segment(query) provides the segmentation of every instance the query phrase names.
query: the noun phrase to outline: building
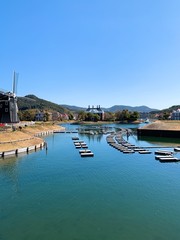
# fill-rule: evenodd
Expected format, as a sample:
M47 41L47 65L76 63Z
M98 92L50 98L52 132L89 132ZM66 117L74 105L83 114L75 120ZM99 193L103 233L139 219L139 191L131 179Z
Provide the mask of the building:
M104 112L101 108L100 105L97 105L97 107L92 106L91 108L90 106L90 104L86 110L87 114L88 113L96 114L100 116L100 120L102 120L103 122L104 118Z
M176 109L178 110L174 110L171 115L171 120L180 120L180 109Z
M10 92L6 92L0 91L0 123L15 123L19 122L18 113L17 98L15 94L15 93Z
M45 116L44 112L40 111L36 113L35 117L35 121L44 121Z
M14 70L13 77L13 87L12 92L8 91L7 92L2 90L0 90L0 123L18 123L19 121L18 113L17 98L16 94L17 80L18 75Z
M52 121L52 113L50 112L44 111L46 112L42 111L38 111L35 116L35 121Z

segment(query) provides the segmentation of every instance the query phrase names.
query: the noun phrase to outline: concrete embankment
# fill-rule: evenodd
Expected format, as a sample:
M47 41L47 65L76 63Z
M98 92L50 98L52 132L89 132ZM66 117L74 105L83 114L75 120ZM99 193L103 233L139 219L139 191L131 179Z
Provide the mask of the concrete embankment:
M180 121L156 121L156 122L146 125L138 129L137 130L138 137L143 137L145 136L150 137L148 136L155 137L159 137L176 138L180 138Z

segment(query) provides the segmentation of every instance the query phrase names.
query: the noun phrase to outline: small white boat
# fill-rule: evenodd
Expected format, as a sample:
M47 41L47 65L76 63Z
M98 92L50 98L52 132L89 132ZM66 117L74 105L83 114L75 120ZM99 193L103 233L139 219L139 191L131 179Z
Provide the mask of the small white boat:
M180 152L180 147L177 147L173 149L175 150L173 151Z
M144 122L145 123L149 123L150 122L148 118L146 118Z

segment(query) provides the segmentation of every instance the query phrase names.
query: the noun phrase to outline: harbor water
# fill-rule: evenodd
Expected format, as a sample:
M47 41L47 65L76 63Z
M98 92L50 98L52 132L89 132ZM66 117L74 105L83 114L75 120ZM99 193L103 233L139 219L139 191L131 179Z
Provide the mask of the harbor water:
M106 141L106 134L58 133L45 138L48 148L20 156L0 160L0 240L70 240L171 240L180 239L180 162L174 163L162 163L156 160L154 153L157 148L150 149L153 153L144 155L137 153L125 154L109 146ZM169 148L174 144L173 140L164 142L156 141L150 139L141 141L136 138L135 131L129 136L125 136L126 140L138 146L156 147L164 145ZM77 137L87 143L89 149L94 153L94 157L82 158L73 143L72 137ZM130 125L114 125L106 125L111 128L118 127L133 128L138 126ZM80 126L68 124L64 127L76 129Z

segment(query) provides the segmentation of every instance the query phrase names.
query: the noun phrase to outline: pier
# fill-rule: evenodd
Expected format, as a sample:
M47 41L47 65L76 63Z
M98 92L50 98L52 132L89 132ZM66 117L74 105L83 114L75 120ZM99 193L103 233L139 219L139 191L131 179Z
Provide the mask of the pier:
M113 133L107 136L106 139L108 144L112 147L120 151L125 154L131 154L137 152L141 154L150 154L151 152L143 147L139 147L124 140L123 136L129 135L130 134L130 130L126 129L122 129L116 133Z
M174 152L169 150L170 151L164 150L157 150L154 152L156 156L155 155L155 159L160 161L161 162L175 162L180 161L180 159L176 157L173 156L174 153L180 151L180 149L179 147L175 148L172 146L147 146L139 147L132 144L125 140L124 141L124 136L125 136L130 133L126 129L122 129L116 133L113 133L107 136L106 139L107 143L112 147L125 154L131 154L135 153L144 154L149 154L153 153L149 150L151 149L169 148L174 149Z
M56 130L52 132L55 133L70 133L70 134L74 133L78 133L78 131L74 130Z
M80 141L78 137L72 137L73 142L76 149L82 149L78 151L80 152L78 153L82 156L80 157L93 157L94 155L94 153L89 149L88 148L87 144L82 140L81 139Z

